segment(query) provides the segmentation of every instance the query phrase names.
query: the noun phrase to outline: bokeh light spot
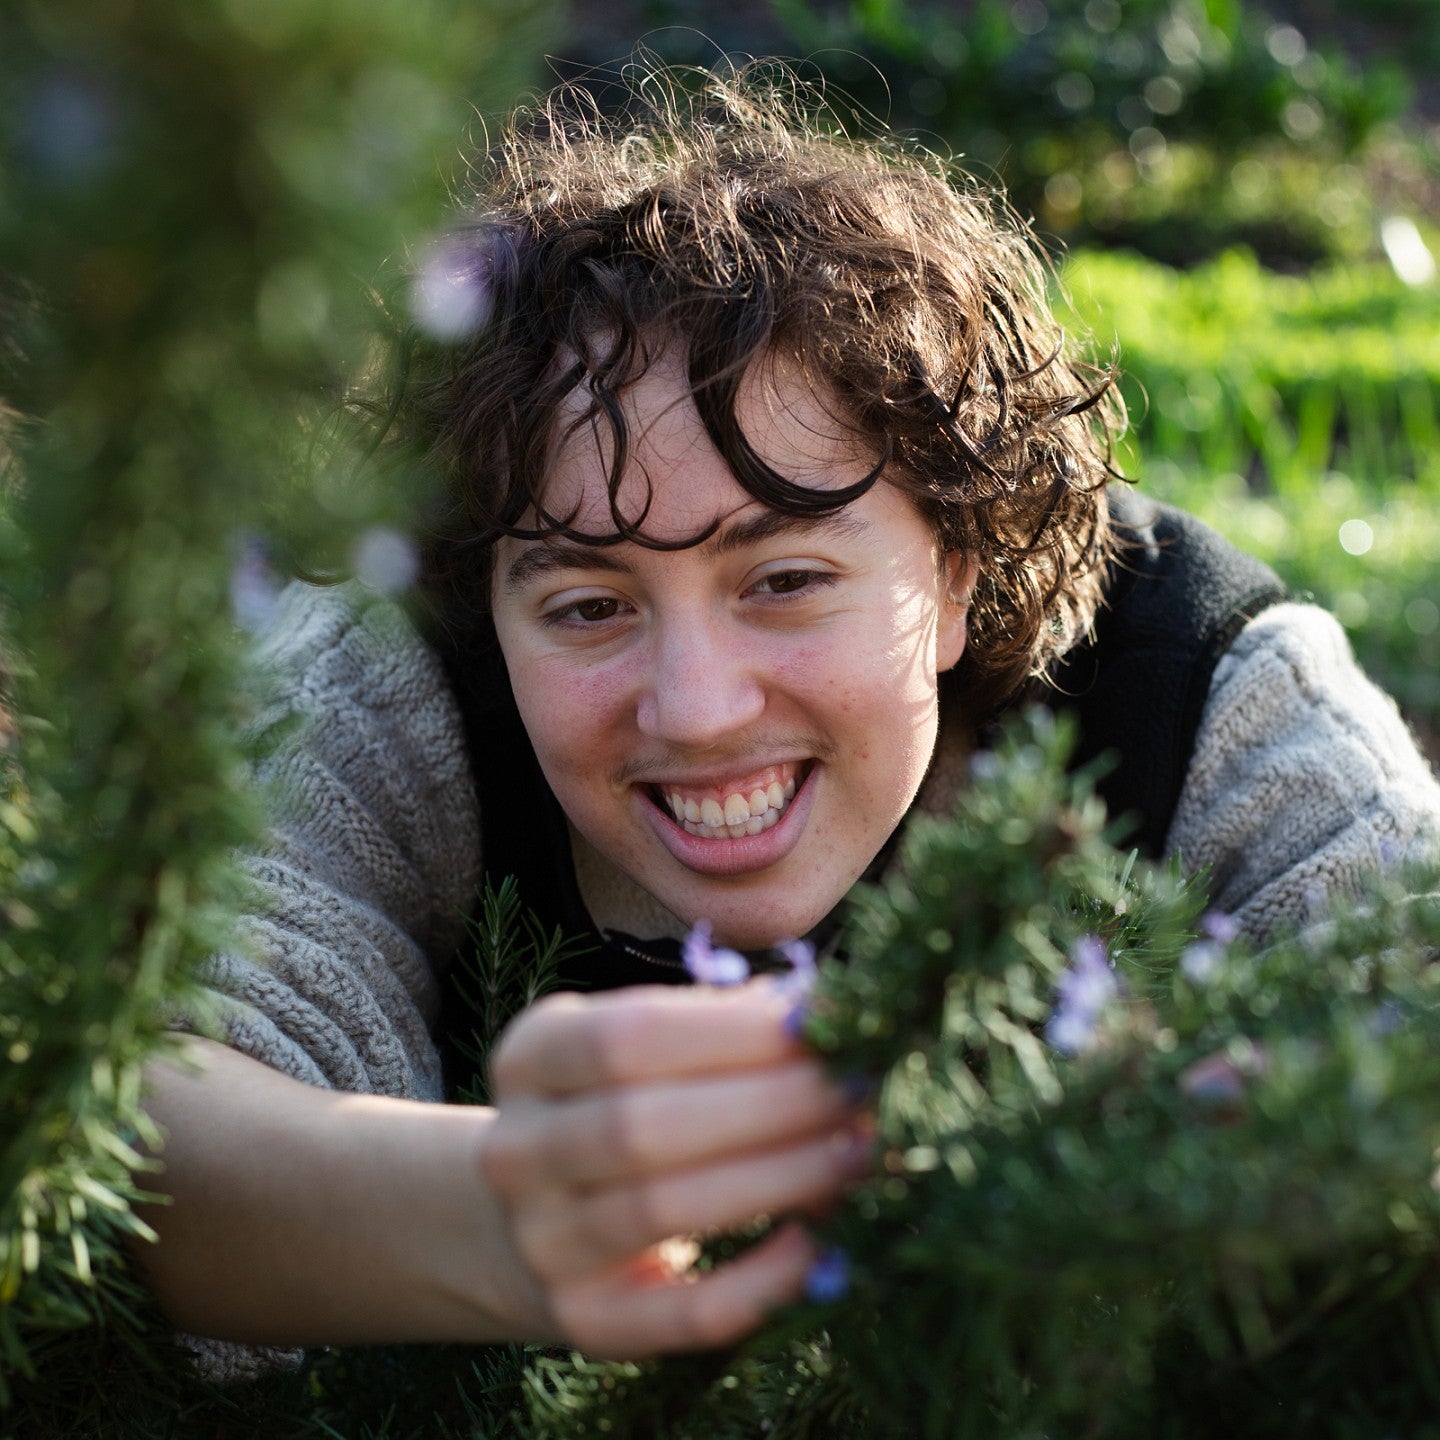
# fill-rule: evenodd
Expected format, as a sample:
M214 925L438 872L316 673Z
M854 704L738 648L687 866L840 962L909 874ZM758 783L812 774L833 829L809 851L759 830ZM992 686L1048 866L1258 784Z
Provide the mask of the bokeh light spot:
M1292 67L1298 64L1304 59L1307 52L1306 42L1300 31L1289 25L1282 24L1271 27L1266 37L1266 47L1272 57L1277 63L1287 67Z
M1094 85L1088 76L1081 72L1073 71L1060 75L1054 84L1054 92L1059 103L1067 110L1074 112L1087 110L1094 101Z
M1405 284L1416 287L1428 284L1435 279L1437 272L1436 261L1414 221L1403 215L1390 215L1381 222L1380 232L1382 245L1396 275Z
M1333 607L1334 614L1343 627L1348 630L1357 630L1363 627L1369 619L1370 611L1369 603L1365 596L1358 591L1348 590L1336 595Z
M1435 633L1440 626L1440 606L1427 597L1418 597L1410 601L1405 608L1405 621L1410 630L1418 636L1427 636Z
M1046 184L1044 193L1047 204L1055 210L1066 213L1073 213L1080 209L1083 198L1083 190L1080 180L1070 171L1060 171L1050 177Z
M1367 521L1357 518L1347 520L1339 527L1338 536L1340 545L1347 553L1358 557L1366 554L1373 548L1375 537L1373 528Z
M1084 16L1087 23L1096 33L1108 33L1116 29L1120 22L1122 11L1118 0L1088 0L1084 8Z
M1017 31L1024 35L1034 35L1039 33L1047 26L1049 19L1048 5L1042 0L1012 0L1010 11L1012 23Z
M1318 104L1310 98L1296 98L1286 104L1281 115L1281 125L1290 139L1297 142L1304 142L1315 138L1323 128L1324 116Z
M945 108L947 97L945 86L936 78L929 76L919 76L909 86L909 95L911 107L917 115L932 116L940 114Z
M1161 75L1152 78L1144 85L1143 98L1153 112L1162 115L1173 115L1180 109L1184 99L1184 90L1176 79L1169 75Z

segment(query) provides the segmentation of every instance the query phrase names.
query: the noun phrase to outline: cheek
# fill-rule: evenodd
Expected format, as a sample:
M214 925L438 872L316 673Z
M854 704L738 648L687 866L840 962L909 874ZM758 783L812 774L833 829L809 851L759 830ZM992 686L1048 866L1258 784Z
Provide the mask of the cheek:
M577 664L569 657L554 660L536 657L509 664L511 684L522 719L539 758L547 769L568 763L581 765L619 735L627 732L626 717L630 707L630 692L624 676L614 666Z

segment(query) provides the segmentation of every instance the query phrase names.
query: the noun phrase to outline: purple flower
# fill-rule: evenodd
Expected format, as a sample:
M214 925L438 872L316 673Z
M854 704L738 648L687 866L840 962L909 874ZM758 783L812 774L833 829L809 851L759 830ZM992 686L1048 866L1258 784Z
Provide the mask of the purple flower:
M229 575L229 597L233 616L237 625L253 634L266 630L277 614L280 606L281 580L270 561L268 550L263 540L255 534L243 534L238 539L236 556Z
M699 983L720 986L731 986L740 984L750 977L749 964L743 955L736 951L711 945L712 928L709 920L698 920L682 944L682 959L689 974Z
M1181 955L1180 964L1183 974L1195 984L1206 984L1216 976L1225 957L1226 949L1240 934L1240 926L1233 916L1219 910L1211 909L1200 918L1200 929L1202 937L1187 945Z
M981 749L971 756L968 766L972 781L987 782L999 777L1002 767L999 758L991 751Z
M362 585L381 594L392 595L401 593L410 588L418 577L420 560L416 545L408 536L385 526L373 526L360 535L353 549L352 560L355 576Z
M442 341L461 340L481 329L488 319L493 305L490 258L484 247L462 236L452 236L434 245L423 260L412 281L410 300L411 313L417 327L433 338Z
M1200 927L1203 934L1223 947L1231 943L1240 935L1240 926L1233 916L1218 910L1209 910L1201 918Z
M817 976L814 947L807 942L799 940L782 941L776 948L791 966L790 971L775 978L772 983L781 994L795 1002L795 1007L802 1020L806 1011L808 998Z
M802 940L788 940L782 942L776 947L792 967L792 975L809 985L813 982L817 972L814 945Z
M1182 971L1188 979L1197 984L1205 984L1215 977L1224 956L1224 950L1222 945L1213 940L1198 940L1186 946L1182 953L1180 962Z
M1063 1053L1073 1055L1087 1048L1093 1042L1098 1023L1105 1009L1118 993L1119 984L1103 942L1094 936L1084 936L1072 945L1069 964L1057 981L1058 1002L1045 1030L1047 1042Z
M786 1033L797 1039L802 1038L809 1012L809 997L817 976L814 946L805 941L791 940L782 942L776 947L792 967L788 973L771 978L770 982L781 995L791 1001L791 1007L783 1022Z
M849 1257L843 1249L836 1247L828 1247L822 1251L810 1267L805 1277L805 1295L811 1301L818 1304L832 1303L843 1298L850 1290L851 1272Z
M1247 1077L1229 1056L1215 1054L1194 1063L1181 1073L1178 1083L1182 1092L1191 1098L1209 1104L1232 1104L1243 1100L1246 1091Z
M1400 1007L1393 1001L1388 999L1380 1002L1371 1014L1369 1028L1372 1035L1381 1038L1387 1037L1399 1030L1404 1022L1404 1015Z
M1179 1088L1187 1097L1212 1107L1221 1113L1221 1118L1239 1118L1235 1115L1226 1116L1225 1112L1234 1110L1245 1097L1251 1082L1267 1074L1270 1068L1270 1055L1264 1046L1242 1039L1228 1047L1192 1063L1178 1077Z

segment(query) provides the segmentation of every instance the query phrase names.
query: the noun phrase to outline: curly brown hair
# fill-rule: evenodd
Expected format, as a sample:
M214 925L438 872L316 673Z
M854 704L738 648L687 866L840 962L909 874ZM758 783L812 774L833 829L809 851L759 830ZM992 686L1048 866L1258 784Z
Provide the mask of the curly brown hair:
M840 509L882 478L909 494L945 549L979 557L967 650L954 682L970 716L986 716L1091 624L1111 543L1105 498L1111 440L1124 420L1110 372L1071 356L1050 312L1047 265L1032 235L997 194L891 134L851 139L810 89L780 62L754 62L721 74L630 66L620 113L603 113L586 91L566 86L514 120L477 170L467 215L438 250L444 283L471 308L472 332L449 346L418 338L409 356L397 428L440 468L446 500L425 540L424 589L453 634L479 640L488 624L489 555L497 535L563 533L582 543L662 545L623 515L617 498L631 438L619 397L663 351L680 347L699 418L740 485L767 507L814 516ZM736 396L751 365L783 353L877 461L862 482L842 488L811 488L776 472L753 450L736 418ZM579 389L587 405L577 424L609 427L612 535L578 534L544 505L561 401Z

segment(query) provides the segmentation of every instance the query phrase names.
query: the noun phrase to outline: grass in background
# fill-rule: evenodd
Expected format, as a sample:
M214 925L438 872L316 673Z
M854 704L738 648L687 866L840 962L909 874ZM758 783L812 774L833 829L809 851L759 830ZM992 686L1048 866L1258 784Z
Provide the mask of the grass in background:
M1117 347L1133 426L1122 464L1150 493L1191 510L1274 567L1294 592L1311 595L1338 615L1369 672L1397 697L1436 759L1440 755L1440 456L1440 286L1403 284L1387 267L1348 265L1297 277L1269 273L1245 252L1231 252L1194 271L1180 272L1133 255L1088 252L1076 255L1064 271L1074 321L1094 335L1100 350Z

